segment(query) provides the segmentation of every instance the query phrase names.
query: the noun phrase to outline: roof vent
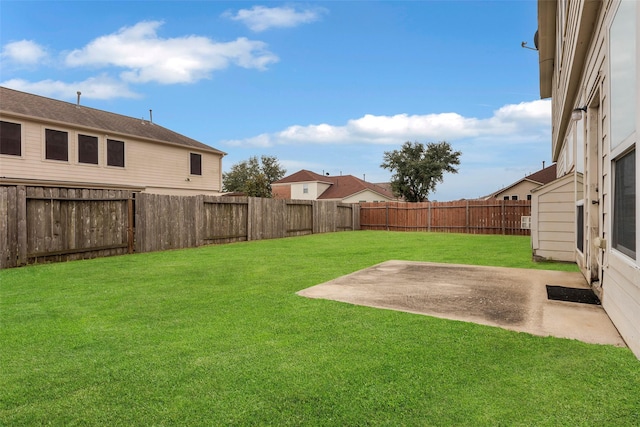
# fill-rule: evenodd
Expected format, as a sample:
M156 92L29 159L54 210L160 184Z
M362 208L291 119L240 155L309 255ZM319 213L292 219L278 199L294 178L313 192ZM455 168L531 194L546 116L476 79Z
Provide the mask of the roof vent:
M77 91L77 106L81 105L80 104L81 91L80 93L80 91Z
M149 118L150 123L153 123L152 109L150 109L149 112L150 120Z

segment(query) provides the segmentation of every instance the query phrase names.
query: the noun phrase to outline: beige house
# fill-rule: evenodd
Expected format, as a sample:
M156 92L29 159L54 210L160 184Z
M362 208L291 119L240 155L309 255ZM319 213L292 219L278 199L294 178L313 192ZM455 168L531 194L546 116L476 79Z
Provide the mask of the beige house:
M297 172L271 184L274 197L278 198L304 200L331 200L346 203L375 202L382 202L396 200L392 193L385 188L362 180L351 175L325 176L306 170L302 170Z
M595 291L600 295L604 308L633 352L640 357L640 232L640 200L638 193L640 170L637 166L637 148L640 125L640 85L638 81L640 51L640 3L635 0L538 0L538 38L541 98L552 97L552 155L558 166L558 176L573 176L573 194L564 193L564 202L572 204L575 221L574 259Z
M132 189L150 193L183 195L198 194L220 195L222 184L222 158L226 153L172 131L148 120L137 119L87 107L83 105L64 102L2 87L0 91L0 184L50 185L72 187L90 187Z
M489 195L484 197L484 199L515 200L531 200L533 190L552 181L556 178L556 164L552 164L551 166L546 167L532 174L528 175L516 182Z

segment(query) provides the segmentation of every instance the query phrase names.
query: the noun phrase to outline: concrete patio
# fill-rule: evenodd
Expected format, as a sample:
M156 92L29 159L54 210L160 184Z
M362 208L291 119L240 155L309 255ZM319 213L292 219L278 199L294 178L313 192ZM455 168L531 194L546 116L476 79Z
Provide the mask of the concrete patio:
M551 300L547 298L546 285L588 289L586 281L580 273L539 270L401 261L388 261L298 292L301 296L339 301L353 304L408 312L455 320L465 321L538 335L574 339L590 343L625 346L624 341L602 307L597 305Z

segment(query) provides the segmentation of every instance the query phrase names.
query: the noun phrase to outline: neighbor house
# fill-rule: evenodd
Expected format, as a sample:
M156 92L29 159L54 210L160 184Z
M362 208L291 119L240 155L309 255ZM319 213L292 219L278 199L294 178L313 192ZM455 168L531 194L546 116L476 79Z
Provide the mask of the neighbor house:
M532 196L531 191L556 179L556 165L555 163L550 166L546 167L536 172L526 176L510 185L499 190L489 195L484 197L484 199L515 200L531 200Z
M322 175L306 170L301 170L271 184L274 197L278 198L308 200L331 200L346 203L375 202L382 202L396 200L392 193L384 187L362 180L351 175L330 176Z
M80 93L76 104L47 98L2 87L0 91L0 184L12 184L131 189L150 193L183 195L198 194L220 194L222 183L222 158L226 153L172 131L148 120L120 115L80 105Z
M562 192L565 202L572 206L574 235L573 258L592 287L600 296L604 308L633 352L640 357L640 257L638 253L640 242L640 200L638 193L640 170L637 166L637 148L640 125L640 85L638 81L640 40L640 4L635 0L538 0L538 32L536 40L539 53L540 88L541 98L552 98L552 157L558 164L558 176L562 179L574 178L565 188L573 188L572 193Z

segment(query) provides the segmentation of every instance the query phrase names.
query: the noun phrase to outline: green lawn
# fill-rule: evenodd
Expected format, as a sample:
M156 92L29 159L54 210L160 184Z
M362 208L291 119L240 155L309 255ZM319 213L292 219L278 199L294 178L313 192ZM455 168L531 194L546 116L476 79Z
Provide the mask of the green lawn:
M577 271L574 265L532 263L529 238L454 234L369 232L359 231L263 241L0 270L0 425L107 425L111 426L156 425L457 425L640 426L640 363L628 349L526 334L467 323L299 297L294 292L386 260L395 259Z

